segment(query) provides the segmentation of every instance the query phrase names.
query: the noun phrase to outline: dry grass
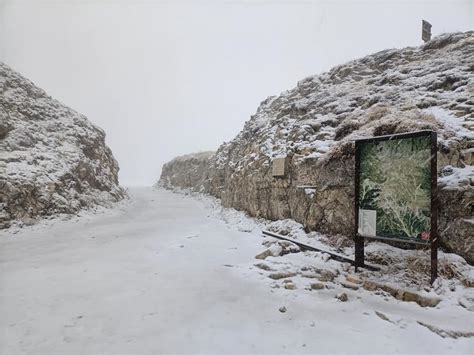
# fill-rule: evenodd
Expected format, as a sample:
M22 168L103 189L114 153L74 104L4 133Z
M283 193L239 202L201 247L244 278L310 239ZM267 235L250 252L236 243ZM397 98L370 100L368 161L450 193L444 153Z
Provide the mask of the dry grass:
M394 280L408 287L417 287L422 288L428 285L431 268L431 263L430 250L427 249L423 250L408 250L403 253L395 252L388 250L379 250L372 252L366 252L366 258L367 262L377 265L383 265L383 273L379 275L381 279ZM469 267L465 261L460 258L440 257L438 260L438 274L441 279L462 282Z

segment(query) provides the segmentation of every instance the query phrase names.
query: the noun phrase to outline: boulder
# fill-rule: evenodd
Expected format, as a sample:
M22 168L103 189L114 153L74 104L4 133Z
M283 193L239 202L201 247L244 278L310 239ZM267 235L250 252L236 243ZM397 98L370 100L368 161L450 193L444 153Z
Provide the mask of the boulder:
M267 257L272 256L276 257L281 255L283 251L283 249L279 244L276 244L272 245L267 249L261 253L255 256L256 259L264 259Z
M320 290L325 288L325 285L323 283L317 282L319 283L312 283L310 286L311 290Z
M346 293L343 292L338 294L337 293L336 297L339 301L344 302L348 301L348 297Z

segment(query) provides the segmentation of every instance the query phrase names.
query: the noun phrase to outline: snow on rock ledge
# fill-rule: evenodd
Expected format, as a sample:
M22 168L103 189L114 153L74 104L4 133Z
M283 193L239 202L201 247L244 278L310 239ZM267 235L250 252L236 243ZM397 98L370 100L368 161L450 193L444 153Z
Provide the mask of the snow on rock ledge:
M61 104L31 82L4 64L0 62L0 228L7 228L13 220L31 221L37 217L62 213L74 213L81 209L98 205L106 206L125 197L125 192L118 184L118 165L110 150L105 144L105 132L88 121L86 117Z
M311 229L330 234L351 235L353 223L354 177L354 139L359 138L428 129L438 131L438 166L441 177L453 173L452 178L441 178L439 187L440 211L439 229L443 247L460 255L474 264L474 224L472 220L474 201L473 171L469 167L474 161L474 32L440 35L421 47L385 50L336 67L325 73L299 81L296 88L265 99L240 133L231 141L222 145L208 163L207 171L201 167L202 174L207 177L183 185L180 178L165 173L173 169L170 161L161 180L168 186L192 187L196 190L202 190L220 198L224 206L247 211L252 215L273 220L291 218ZM271 169L272 158L288 156L287 174L285 178L273 178ZM311 194L307 194L301 185L315 186Z

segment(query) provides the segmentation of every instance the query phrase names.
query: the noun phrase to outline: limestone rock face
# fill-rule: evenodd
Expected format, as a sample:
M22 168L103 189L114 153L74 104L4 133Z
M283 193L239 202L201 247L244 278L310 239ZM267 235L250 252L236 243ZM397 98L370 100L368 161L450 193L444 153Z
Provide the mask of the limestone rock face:
M247 211L252 215L274 220L291 218L305 225L308 229L351 237L353 227L354 175L354 139L426 129L435 130L438 134L438 155L440 211L439 229L442 237L442 246L463 256L469 263L474 263L474 171L472 166L474 159L474 32L441 35L424 45L416 48L390 49L338 66L328 72L301 80L295 88L264 100L257 111L233 140L220 146L215 155L207 161L207 172L201 168L205 183L198 179L193 187L221 198L223 205ZM272 159L284 156L288 157L286 176L282 178L272 177ZM169 178L169 162L161 178L170 186L184 186L177 177ZM313 188L300 188L305 185Z
M118 184L118 165L110 149L104 144L105 133L87 120L87 118L48 96L44 91L6 65L0 63L0 228L8 227L12 220L30 221L37 217L62 213L73 213L83 208L98 205L107 205L124 197L126 192Z
M163 165L161 177L157 185L167 188L179 187L184 188L188 188L198 192L206 192L206 187L209 188L209 164L210 160L215 154L215 152L199 152L201 153L190 154L178 157Z

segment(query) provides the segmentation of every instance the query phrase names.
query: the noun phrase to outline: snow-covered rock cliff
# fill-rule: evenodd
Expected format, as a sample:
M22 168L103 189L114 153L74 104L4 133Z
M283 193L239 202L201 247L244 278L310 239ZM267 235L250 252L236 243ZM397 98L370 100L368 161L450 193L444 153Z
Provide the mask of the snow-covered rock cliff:
M124 197L125 193L118 183L118 165L110 150L105 144L105 133L80 114L53 99L27 79L4 64L0 63L0 228L8 227L13 219L30 223L37 217L59 213L73 213L83 208L98 205L108 205Z
M206 191L205 186L208 179L210 159L215 155L215 152L204 152L189 154L175 158L162 166L162 177L157 185L167 188L179 187L186 188L190 188L204 192Z
M474 32L441 35L421 47L385 50L336 67L326 73L307 78L299 82L296 88L266 99L236 137L231 141L222 145L210 160L206 177L195 190L203 190L222 199L222 205L248 211L251 215L274 219L292 218L311 229L331 234L351 235L353 223L354 175L354 139L366 137L428 129L438 131L438 168L440 173L439 194L441 205L439 229L444 247L465 257L470 262L474 264L474 174L471 166L474 162ZM272 159L283 156L288 157L288 172L285 178L273 178L272 173ZM160 178L175 186L181 186L180 182L167 175L168 167ZM303 185L315 186L310 190L298 187Z

